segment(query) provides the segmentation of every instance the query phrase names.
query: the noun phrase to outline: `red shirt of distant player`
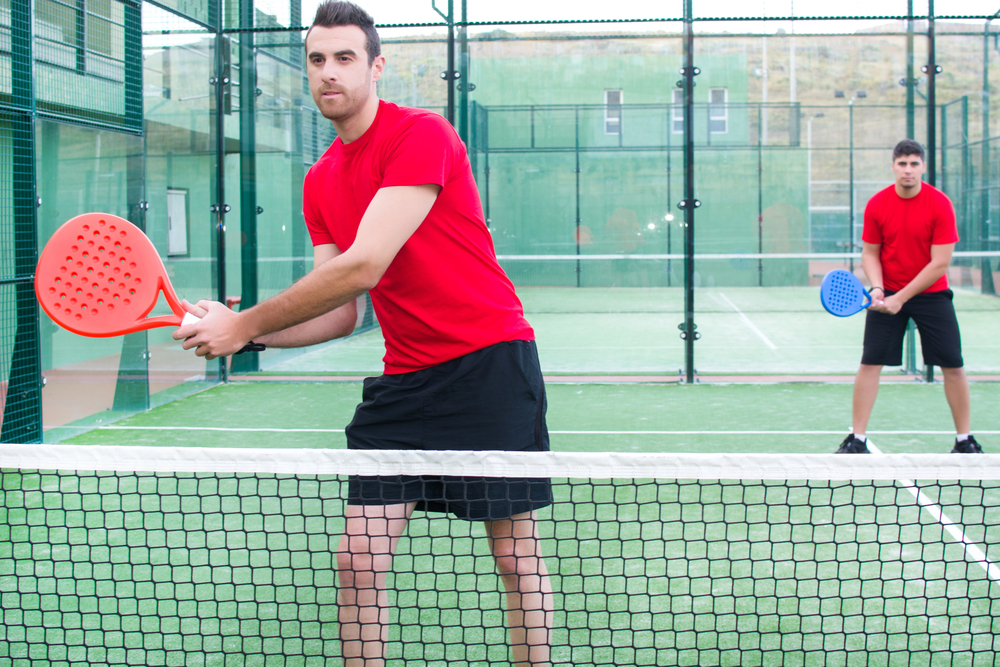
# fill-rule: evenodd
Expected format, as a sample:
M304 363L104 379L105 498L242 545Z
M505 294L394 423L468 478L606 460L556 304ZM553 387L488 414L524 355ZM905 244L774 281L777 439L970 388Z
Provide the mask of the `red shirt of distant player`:
M334 244L343 252L353 244L362 217L380 187L438 184L442 189L425 220L404 244L370 295L386 343L385 374L397 374L427 368L503 341L534 339L534 333L523 315L523 308L509 279L498 264L465 147L445 118L428 111L402 107L382 101L373 125L358 139L345 145L338 137L306 176L304 184L304 216L314 245Z
M880 257L885 289L894 292L901 290L931 261L931 246L955 243L959 240L954 209L951 202L943 192L926 183L922 183L920 191L914 198L906 199L899 196L892 185L876 193L866 205L862 241L873 244L881 244ZM926 289L925 293L946 290L949 286L947 273Z

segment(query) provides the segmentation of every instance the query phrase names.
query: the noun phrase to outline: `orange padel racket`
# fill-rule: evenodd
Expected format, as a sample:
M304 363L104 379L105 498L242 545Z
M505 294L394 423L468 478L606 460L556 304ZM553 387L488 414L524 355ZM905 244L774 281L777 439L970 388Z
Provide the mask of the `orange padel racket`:
M42 308L54 322L71 332L88 337L111 337L163 326L180 326L198 319L185 311L169 281L164 265L151 241L137 226L117 216L101 213L87 213L75 217L63 224L52 236L41 253L35 274L35 291ZM173 314L146 318L158 301L161 291ZM264 349L264 345L249 343L242 351Z

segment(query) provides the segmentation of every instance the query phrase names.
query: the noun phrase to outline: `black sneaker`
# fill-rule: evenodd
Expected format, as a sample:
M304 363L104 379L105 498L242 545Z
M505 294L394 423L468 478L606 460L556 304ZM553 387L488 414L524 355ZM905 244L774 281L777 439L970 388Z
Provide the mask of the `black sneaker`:
M978 443L971 434L965 441L956 441L955 445L951 453L973 454L980 453L978 454L984 453Z
M865 441L859 440L853 433L847 436L835 453L840 454L870 454Z

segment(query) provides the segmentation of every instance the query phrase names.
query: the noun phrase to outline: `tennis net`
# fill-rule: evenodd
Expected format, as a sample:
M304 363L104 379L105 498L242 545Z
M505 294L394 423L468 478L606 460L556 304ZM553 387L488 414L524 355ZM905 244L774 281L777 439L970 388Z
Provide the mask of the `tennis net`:
M538 512L538 530L552 584L550 645L552 665L994 665L1000 648L1000 457L931 455L835 456L716 455L460 452L384 452L26 445L0 445L0 662L11 665L340 665L337 556L349 475L428 475L551 478L554 503ZM511 660L502 587L482 524L417 511L399 542L388 580L386 665L502 665Z

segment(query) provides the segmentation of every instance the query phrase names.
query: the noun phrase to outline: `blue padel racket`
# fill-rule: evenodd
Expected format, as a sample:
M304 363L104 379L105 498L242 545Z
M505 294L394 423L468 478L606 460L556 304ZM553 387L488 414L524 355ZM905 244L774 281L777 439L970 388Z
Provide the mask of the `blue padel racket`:
M836 269L827 273L821 284L820 296L823 307L830 313L839 317L845 317L853 315L869 307L872 302L871 296L864 288L860 280L848 270Z

